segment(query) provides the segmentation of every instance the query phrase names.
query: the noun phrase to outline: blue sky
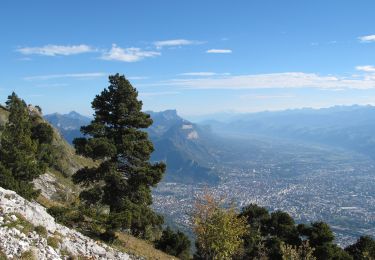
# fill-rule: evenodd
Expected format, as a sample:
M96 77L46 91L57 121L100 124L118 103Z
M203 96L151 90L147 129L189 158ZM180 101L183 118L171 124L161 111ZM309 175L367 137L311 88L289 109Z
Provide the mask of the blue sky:
M195 0L183 1L170 0L104 1L29 1L5 0L0 2L0 102L4 103L8 94L14 91L29 103L41 105L45 113L77 111L87 115L91 115L90 101L107 85L107 76L117 72L126 76L139 91L145 110L177 109L182 116L192 116L231 111L246 112L306 107L326 107L336 105L375 104L375 1L334 0L254 1Z

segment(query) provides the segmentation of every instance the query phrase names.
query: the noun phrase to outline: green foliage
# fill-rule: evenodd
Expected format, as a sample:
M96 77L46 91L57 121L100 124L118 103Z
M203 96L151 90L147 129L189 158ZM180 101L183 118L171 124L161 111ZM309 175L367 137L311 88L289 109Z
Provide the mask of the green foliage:
M155 242L155 247L169 254L177 257L180 259L190 259L190 249L191 243L189 239L183 232L179 231L175 232L171 229L168 227L164 230L163 230L161 238Z
M83 212L73 207L68 208L66 207L56 206L52 206L47 210L49 214L51 214L55 219L58 222L71 227L75 227L78 224L84 220Z
M43 123L39 123L32 128L32 136L33 140L37 140L39 143L40 144L51 144L53 140L53 129L49 124L42 122Z
M258 206L254 204L252 204L242 209L240 216L245 217L249 225L247 235L243 236L244 242L244 256L237 259L316 259L320 260L333 259L352 259L352 257L346 252L334 243L334 235L328 224L321 222L315 222L310 225L301 224L297 226L291 216L285 212L277 211L269 214L267 209ZM304 238L307 240L300 240Z
M309 241L311 246L315 248L314 255L317 259L353 259L350 255L341 248L334 244L334 235L329 225L323 222L315 222L310 225L298 225L299 234L307 237Z
M27 108L26 103L22 100L14 93L8 97L6 104L9 111L9 117L1 136L0 157L2 167L0 167L0 185L5 188L14 190L19 194L27 199L32 199L37 197L39 192L34 189L31 181L43 173L45 169L37 158L38 143L32 139L32 123Z
M335 244L331 243L326 243L315 247L314 255L318 260L332 259L349 260L353 259L350 255L341 248Z
M0 247L0 260L7 260L7 256L6 255L1 249Z
M47 244L53 248L56 249L60 246L59 245L61 242L60 238L59 238L56 236L49 236L47 239Z
M193 226L196 237L197 245L197 252L194 258L197 259L230 259L242 249L243 243L243 237L247 232L246 218L238 216L233 207L226 209L222 207L222 203L214 198L211 194L206 193L196 201L195 208L193 215Z
M282 255L282 259L285 260L313 260L317 259L313 256L314 249L310 247L308 241L307 241L298 246L294 246L283 243L281 243L280 250L281 248Z
M5 215L5 219L7 220L7 224L4 224L4 226L6 226L9 228L15 228L27 235L30 232L34 230L34 226L20 214L16 213L12 214L9 214ZM18 218L15 221L10 218L11 215L14 215Z
M288 213L280 211L276 211L276 212L271 213L270 219L266 225L266 232L272 236L278 237L281 241L291 245L296 245L300 244L299 234L298 233L294 220Z
M306 236L309 238L311 245L315 247L318 246L324 245L324 244L333 242L334 238L334 235L328 224L327 224L323 222L315 222L310 225L312 226L301 225L300 224L298 228L301 234Z
M48 234L48 233L47 229L43 226L36 226L34 229L35 232L41 236L46 238Z
M345 250L347 252L352 256L354 260L366 260L375 259L375 240L372 238L368 236L361 236L357 241L357 242L352 245L348 246Z
M153 145L149 139L147 133L141 129L146 128L153 124L150 116L142 111L142 102L137 99L137 92L125 77L117 74L109 77L110 86L95 97L91 105L95 112L93 121L87 126L80 129L88 137L75 139L74 143L77 153L99 161L101 165L91 168L84 168L76 172L73 177L74 182L81 185L85 188L80 195L80 199L88 206L102 205L109 207L109 216L106 224L107 234L119 229L130 229L135 235L147 238L147 231L162 224L162 218L152 211L150 207L152 203L151 188L160 181L165 170L165 165L161 163L150 163L150 156L153 151Z
M37 260L37 258L32 250L28 250L28 251L23 252L20 256L15 259L19 260Z

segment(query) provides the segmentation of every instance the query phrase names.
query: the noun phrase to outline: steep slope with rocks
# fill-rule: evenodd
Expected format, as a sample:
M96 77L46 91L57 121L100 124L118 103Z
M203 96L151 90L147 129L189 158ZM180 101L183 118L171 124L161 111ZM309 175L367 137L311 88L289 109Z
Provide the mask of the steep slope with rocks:
M48 214L45 208L35 202L30 202L17 195L14 191L6 190L0 187L0 249L7 258L12 259L26 255L32 259L69 259L69 257L85 257L91 259L142 259L116 250L104 244L89 238L74 230L70 229L55 222L54 218Z

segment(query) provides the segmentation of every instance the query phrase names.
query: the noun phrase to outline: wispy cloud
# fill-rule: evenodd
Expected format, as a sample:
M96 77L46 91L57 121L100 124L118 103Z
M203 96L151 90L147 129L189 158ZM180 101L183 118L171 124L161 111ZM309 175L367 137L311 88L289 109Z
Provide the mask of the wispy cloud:
M159 92L142 92L138 94L142 97L149 97L160 96L171 95L175 95L180 94L180 92L174 91L163 91Z
M99 72L94 72L92 73L82 73L62 74L55 74L45 75L29 76L24 78L24 80L32 81L33 80L48 80L52 79L69 78L87 79L92 78L103 77L108 75L107 73Z
M370 35L362 36L358 38L361 42L375 42L375 33L374 35Z
M173 79L151 84L144 84L141 86L170 86L182 88L203 89L269 89L273 88L277 89L284 88L310 88L329 89L333 90L340 89L366 89L375 88L375 78L367 74L359 78L350 78L342 76L332 76L330 75L324 76L313 73L293 72L287 72L283 73L256 74L220 77L201 78L179 79Z
M160 56L161 54L160 52L152 51L145 51L139 48L132 47L130 48L123 48L119 47L115 44L113 44L111 49L103 54L101 58L101 59L106 60L112 60L126 62L136 62L141 60L145 58L155 57L156 56Z
M36 85L36 87L41 88L55 88L66 87L70 85L66 83L48 83L46 84L40 84Z
M209 76L217 76L221 75L226 76L230 75L230 73L223 73L207 72L189 72L185 73L177 74L180 76L204 76L202 77Z
M363 65L365 66L358 66L357 65L356 70L366 72L375 72L375 66L367 65Z
M198 41L182 39L171 39L173 40L156 41L154 44L158 50L164 47L177 47L187 45L193 45L200 44L204 43L202 41Z
M150 77L140 76L131 76L126 78L129 80L142 80L147 79Z
M240 96L240 99L261 99L259 100L268 99L288 99L295 98L298 96L294 95L261 95L245 94Z
M232 50L230 49L210 49L206 51L206 53L210 53L221 54L228 54L232 53Z
M60 55L64 56L73 55L90 52L94 52L97 50L85 44L77 45L53 45L49 44L41 47L25 47L16 49L16 51L22 54L27 55L32 55L37 54L35 55L51 56L55 56Z

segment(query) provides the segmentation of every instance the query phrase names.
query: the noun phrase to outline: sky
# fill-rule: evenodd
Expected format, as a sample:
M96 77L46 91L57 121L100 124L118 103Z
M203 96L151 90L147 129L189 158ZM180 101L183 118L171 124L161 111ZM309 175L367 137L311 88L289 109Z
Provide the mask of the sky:
M117 73L124 74L137 89L145 110L161 111L175 108L181 116L191 117L226 112L250 112L308 107L318 108L339 105L366 104L375 105L375 0L312 0L238 0L234 1L224 0L135 0L37 1L2 0L0 4L0 103L4 103L13 90L28 103L41 106L45 114L56 112L65 113L74 110L85 115L92 115L91 102L95 96L108 86L108 75Z

